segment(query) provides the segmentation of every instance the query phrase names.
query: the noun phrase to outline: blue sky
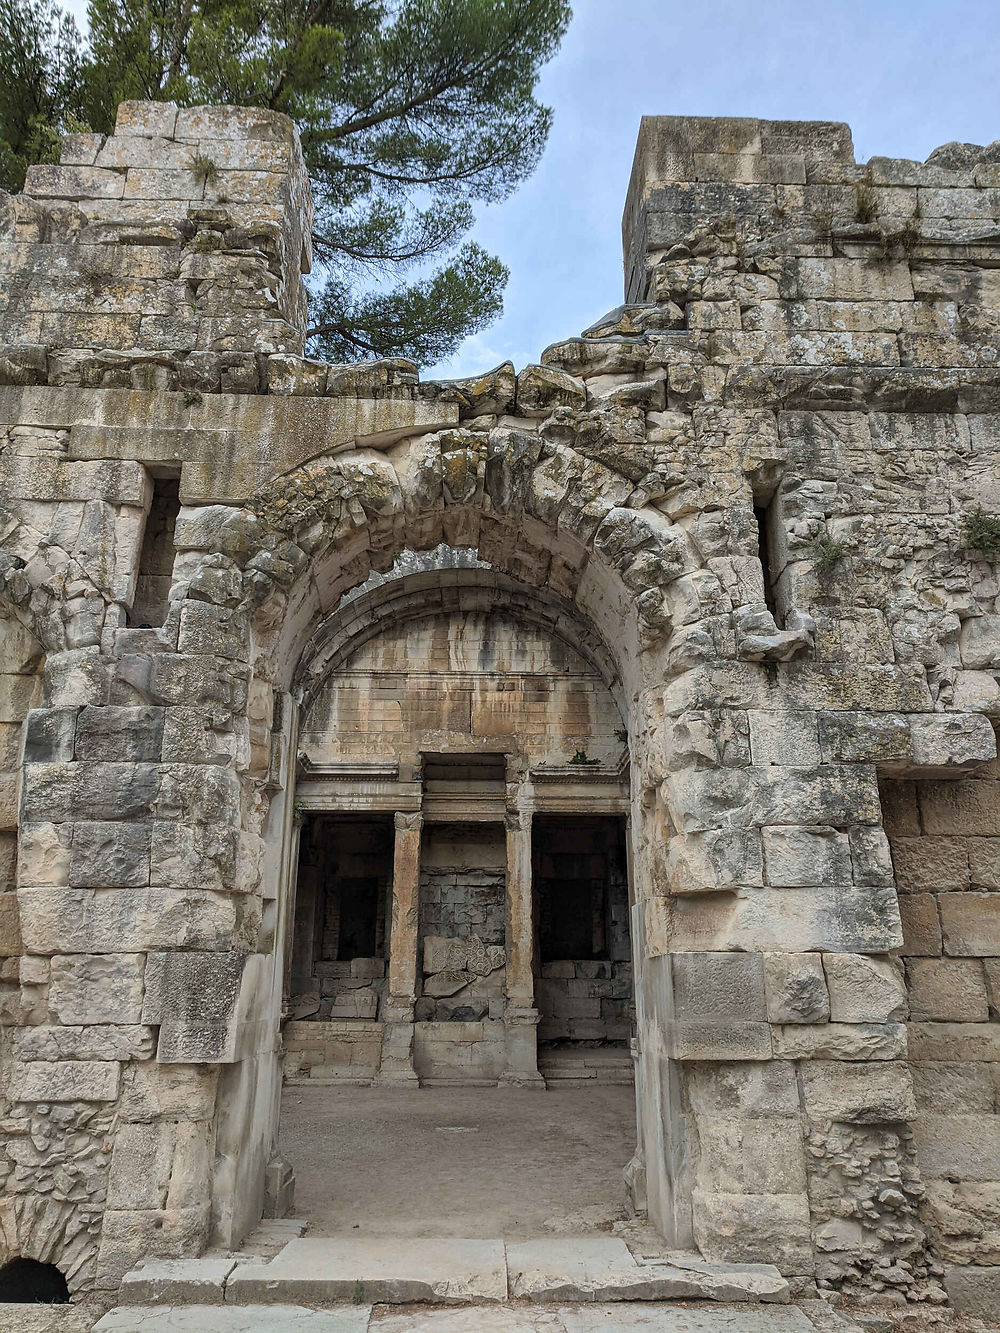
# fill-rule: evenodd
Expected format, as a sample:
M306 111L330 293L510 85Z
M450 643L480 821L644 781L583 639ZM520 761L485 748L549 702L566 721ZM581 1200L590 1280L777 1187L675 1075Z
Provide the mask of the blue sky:
M996 0L838 0L575 0L573 23L557 57L543 72L540 95L555 111L554 126L542 163L532 178L506 203L482 210L472 237L502 257L512 271L502 319L465 343L451 360L426 372L425 377L477 373L510 358L518 368L536 359L547 344L578 333L621 300L620 216L641 114L719 115L844 120L852 126L858 161L876 155L923 158L936 146L951 139L984 143L1000 137L1000 2ZM70 0L69 8L81 14L85 0Z

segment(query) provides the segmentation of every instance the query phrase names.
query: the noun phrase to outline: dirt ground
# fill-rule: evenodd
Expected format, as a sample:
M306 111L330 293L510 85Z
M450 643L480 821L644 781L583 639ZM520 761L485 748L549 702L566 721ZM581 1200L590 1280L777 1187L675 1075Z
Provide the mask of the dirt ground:
M500 1237L506 1239L605 1229L625 1215L625 1188L621 1173L635 1147L634 1093L631 1087L598 1086L542 1092L491 1088L433 1088L410 1091L361 1087L295 1086L284 1089L279 1146L296 1171L295 1215L309 1220L309 1235Z

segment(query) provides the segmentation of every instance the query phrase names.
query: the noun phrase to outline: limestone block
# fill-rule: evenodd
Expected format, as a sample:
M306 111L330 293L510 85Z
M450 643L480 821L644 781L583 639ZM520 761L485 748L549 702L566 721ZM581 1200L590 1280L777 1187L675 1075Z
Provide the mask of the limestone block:
M786 1061L775 1060L767 1063L730 1063L716 1062L690 1066L687 1072L687 1090L692 1109L697 1116L718 1117L732 1116L741 1119L799 1116L799 1098L794 1065Z
M965 957L1000 957L1000 895L975 892L941 894L938 898L945 953L952 956Z
M206 1122L171 1121L148 1124L135 1122L120 1125L115 1138L108 1184L108 1208L122 1208L127 1204L133 1209L169 1209L194 1208L204 1202L209 1183L212 1157L210 1125Z
M1000 838L973 838L966 840L969 859L970 882L973 888L989 890L1000 889Z
M161 1209L139 1210L107 1209L103 1215L97 1273L99 1283L105 1287L116 1287L125 1273L141 1259L157 1256L177 1258L203 1252L208 1241L210 1209L207 1199L202 1199L195 1207L178 1210Z
M934 1023L912 1022L909 1027L909 1041L911 1057L914 1061L1000 1061L1000 1023Z
M912 746L909 721L905 715L897 713L849 712L822 712L818 719L820 743L824 763L864 763L869 762L905 764L910 758Z
M76 735L76 759L93 762L110 761L144 763L155 762L160 759L164 720L164 710L158 707L142 706L85 707L80 714Z
M20 917L17 898L15 892L7 891L0 893L0 958L15 958L20 956L23 947L20 929Z
M763 882L763 854L759 830L739 828L710 830L702 833L693 833L669 839L664 864L671 893L697 893L746 884L757 884Z
M6 1097L13 1102L39 1102L114 1101L118 1097L120 1064L113 1061L43 1061L21 1062L10 1060L0 1072Z
M900 898L899 905L903 934L903 944L899 954L905 957L923 956L938 957L943 950L941 926L938 915L937 901L934 895L909 893Z
M921 786L919 793L921 810L925 831L930 834L970 836L1000 836L1000 782L973 779L968 781L932 782Z
M697 1122L700 1156L698 1183L701 1188L714 1194L805 1193L806 1177L801 1128L796 1119L775 1117L744 1119L732 1117L699 1117Z
M145 978L145 996L142 1006L142 1021L149 1023L163 1023L169 1020L185 1020L205 1024L224 1022L234 1014L246 956L233 952L190 952L152 952L148 955Z
M14 773L0 773L0 832L8 832L16 830L18 825L18 775Z
M145 101L127 101L119 104L117 111L114 133L115 137L122 136L173 139L177 116L176 104Z
M812 767L820 763L821 754L817 731L816 714L809 712L776 711L772 712L753 710L748 713L752 759L755 766L773 764Z
M155 1033L152 1027L122 1024L117 1025L59 1026L40 1025L22 1028L14 1034L14 1050L16 1058L23 1060L64 1060L117 1061L150 1060L155 1051Z
M854 882L860 885L876 887L892 887L894 883L893 866L889 841L882 829L869 826L856 826L848 830Z
M901 1023L824 1023L824 1024L774 1027L772 1031L775 1058L787 1060L899 1060L907 1057L907 1027Z
M245 614L205 602L188 601L182 606L178 647L181 652L208 653L243 662L249 660L250 640L249 623Z
M50 1012L56 1021L67 1024L116 1023L134 1024L139 1022L143 1004L143 975L145 960L143 954L116 954L98 955L75 954L52 956L48 1002Z
M767 880L773 886L813 886L834 883L850 883L852 875L850 849L846 835L832 828L787 825L763 828L763 842Z
M762 955L745 953L677 953L672 958L673 998L677 1022L725 1022L729 1020L764 1020L767 1016Z
M841 826L850 824L877 825L882 821L874 769L866 765L843 765L822 765L812 769L801 769L778 766L753 770L756 788L754 804L756 815L762 824L829 825Z
M802 1079L805 1110L814 1119L865 1124L912 1120L916 1112L912 1084L907 1066L901 1062L847 1063L812 1060L802 1065Z
M860 1023L881 1023L905 1017L907 1010L905 986L900 965L892 961L859 954L829 953L824 956L824 966L830 997L831 1018L833 1022Z
M69 200L106 199L121 199L124 191L124 176L117 171L87 166L58 166L47 164L41 164L30 167L25 183L25 191L36 199L55 198Z
M987 763L996 757L997 745L995 733L988 717L973 713L946 714L936 713L925 715L913 715L910 719L912 762L914 766L926 770L948 772L968 770ZM963 624L963 634L966 627L977 622L966 620Z
M969 885L969 844L967 838L938 836L921 837L893 837L891 846L897 886L901 894L935 892L966 889Z
M945 1178L971 1182L996 1181L1000 1178L1000 1115L956 1114L943 1115L924 1112L914 1122L914 1137L918 1164L924 1178Z
M26 950L38 954L106 952L170 948L212 949L229 947L236 931L236 907L230 895L194 890L160 889L101 890L54 888L19 889L22 934Z
M990 1067L982 1063L963 1064L956 1061L940 1061L924 1063L911 1063L911 1070L918 1113L950 1114L995 1113L997 1089Z
M24 738L24 759L25 763L69 761L73 759L78 709L36 709L29 713L25 723Z
M768 1020L776 1024L823 1023L830 1017L830 1004L821 954L815 953L784 953L768 952L763 955Z
M203 1066L166 1065L150 1062L128 1064L123 1070L119 1111L124 1121L176 1120L193 1122L210 1120L214 1116L219 1075L219 1067Z
M808 1201L804 1193L782 1194L715 1194L697 1188L693 1193L694 1237L700 1251L706 1258L740 1263L767 1260L786 1273L794 1274L812 1271L813 1262Z
M964 1315L970 1315L987 1321L996 1319L1000 1313L1000 1266L960 1265L945 1265L944 1283L950 1302L957 1311Z
M75 887L111 888L116 887L140 887L149 883L150 825L146 822L81 821L73 825L69 873L69 883Z
M915 1020L985 1022L990 1017L983 963L977 959L913 958L907 965L907 986L911 1017Z

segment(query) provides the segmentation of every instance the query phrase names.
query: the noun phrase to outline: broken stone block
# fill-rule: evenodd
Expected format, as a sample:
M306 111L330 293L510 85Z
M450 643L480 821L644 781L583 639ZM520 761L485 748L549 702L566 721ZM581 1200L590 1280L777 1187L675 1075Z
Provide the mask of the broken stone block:
M830 1017L830 1003L821 955L817 953L765 953L763 957L768 1020L773 1023L822 1023Z
M906 991L900 965L894 961L857 954L830 954L824 956L824 966L830 997L830 1017L833 1022L860 1023L881 1023L905 1017L907 1013Z

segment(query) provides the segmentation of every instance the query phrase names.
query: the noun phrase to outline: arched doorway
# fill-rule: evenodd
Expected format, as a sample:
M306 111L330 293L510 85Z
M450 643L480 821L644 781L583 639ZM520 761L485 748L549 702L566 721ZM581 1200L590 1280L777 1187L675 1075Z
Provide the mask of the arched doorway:
M378 1117L391 1135L404 1115L412 1132L435 1113L468 1122L437 1131L479 1134L498 1108L468 1095L468 1088L570 1089L560 1119L575 1122L572 1147L558 1142L558 1108L505 1101L509 1116L553 1140L536 1225L554 1211L606 1221L623 1213L621 1169L634 1154L631 1039L633 1022L626 823L629 810L628 738L614 663L603 643L566 599L502 575L471 551L442 546L428 553L404 552L391 572L345 598L313 636L296 673L300 698L295 807L299 841L293 922L287 951L283 1143L301 1179L299 1198L317 1226L355 1226L354 1196L363 1191L377 1215L381 1177L344 1124ZM495 1201L482 1220L488 1231L502 1223L504 1183L517 1175L518 1145L493 1129L494 1168L478 1188ZM357 1087L466 1090L420 1103L420 1116L382 1099L342 1092ZM432 1137L421 1150L427 1174L412 1191L425 1198L442 1174ZM334 1192L347 1207L324 1207L317 1174L339 1156ZM527 1223L523 1201L507 1200L513 1235ZM456 1210L444 1190L436 1211ZM442 1153L454 1157L454 1144L438 1138ZM351 1171L361 1172L365 1183L351 1190ZM315 1127L328 1124L322 1151Z

